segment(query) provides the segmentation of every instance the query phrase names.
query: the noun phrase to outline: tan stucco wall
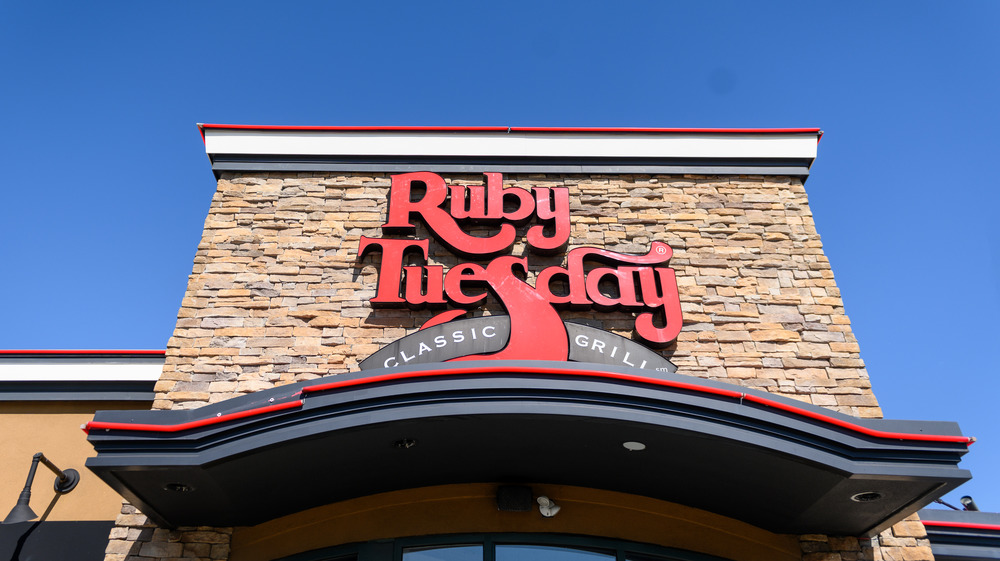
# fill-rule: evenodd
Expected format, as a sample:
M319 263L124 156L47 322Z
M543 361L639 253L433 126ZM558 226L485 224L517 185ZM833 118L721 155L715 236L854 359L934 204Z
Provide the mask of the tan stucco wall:
M0 471L5 477L0 479L0 516L5 516L15 504L25 482L33 455L40 451L60 469L76 469L82 478L76 488L52 503L57 494L52 487L56 476L41 463L36 472L30 504L35 513L42 517L48 507L53 506L45 520L115 520L121 508L121 497L84 466L86 458L94 456L94 451L80 426L93 419L95 410L126 409L149 409L149 402L14 402L0 404Z

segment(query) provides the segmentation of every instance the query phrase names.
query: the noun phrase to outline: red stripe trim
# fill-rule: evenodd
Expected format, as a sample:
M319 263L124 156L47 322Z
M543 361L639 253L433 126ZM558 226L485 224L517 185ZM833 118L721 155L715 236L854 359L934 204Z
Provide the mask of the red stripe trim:
M587 370L528 367L474 367L388 374L366 378L338 381L303 387L303 393L311 393L367 384L416 378L470 374L485 374L508 373L574 375L579 375L653 384L734 398L738 398L743 394L734 391L681 382L654 379L628 374Z
M24 354L37 355L146 355L165 356L165 350L96 350L92 349L82 350L8 350L0 349L0 355L20 355Z
M957 522L920 520L925 526L944 527L991 530L994 531L1000 531L1000 525L984 524Z
M635 382L690 391L748 401L877 438L900 440L959 443L970 445L975 439L963 436L902 433L877 430L768 398L736 391L671 380L663 380L628 374L594 370L528 367L488 366L392 373L364 378L336 381L303 387L301 391L303 395L371 384L423 378L472 374L507 374L512 373L570 375ZM86 425L85 431L94 428L141 431L173 432L195 428L302 405L300 401L271 406L175 425L161 425L91 422Z
M601 132L616 133L620 132L627 133L701 133L724 134L780 134L817 133L822 132L817 128L667 128L645 127L626 128L610 127L510 127L511 132Z
M97 429L122 430L150 432L172 433L226 422L230 421L298 407L304 403L300 400L293 401L246 410L173 425L157 425L153 424L105 422L92 421L87 423L83 428L84 432L88 433L92 430Z
M796 407L789 404L759 396L747 394L745 400L788 412L822 422L878 438L920 441L965 443L969 445L973 442L973 438L962 436L930 435L884 431L873 429L841 419L826 416L811 410Z
M416 378L468 374L514 373L572 375L636 382L715 395L748 401L787 412L877 438L919 441L963 443L969 446L975 439L963 436L915 434L876 430L844 420L826 416L822 414L765 397L728 390L677 381L656 379L633 375L592 370L522 367L477 367L387 374L373 377L333 382L304 387L302 391L305 394L367 384Z
M700 133L723 134L770 134L821 133L820 128L666 128L644 127L515 127L493 126L295 126L271 125L201 124L199 129L234 130L319 131L370 132L540 132L567 133Z

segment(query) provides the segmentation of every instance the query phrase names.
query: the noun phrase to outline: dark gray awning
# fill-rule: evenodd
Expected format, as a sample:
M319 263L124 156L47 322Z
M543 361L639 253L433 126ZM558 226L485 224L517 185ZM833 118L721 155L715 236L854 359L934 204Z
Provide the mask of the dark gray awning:
M566 484L642 495L704 509L780 533L858 535L879 531L971 478L957 466L969 443L954 423L859 419L766 393L692 377L632 369L582 363L494 361L426 365L333 376L247 395L195 410L99 412L89 427L89 438L99 454L87 466L162 526L251 525L320 505L381 492L443 484L481 482ZM629 451L624 442L642 442L645 450Z
M1000 559L1000 513L994 513L974 511L960 511L927 509L920 510L918 514L926 529L933 553L936 561L983 561Z

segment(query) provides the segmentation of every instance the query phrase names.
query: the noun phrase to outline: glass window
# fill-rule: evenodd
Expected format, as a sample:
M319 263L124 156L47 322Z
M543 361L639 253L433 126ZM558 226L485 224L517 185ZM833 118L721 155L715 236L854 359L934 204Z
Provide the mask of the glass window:
M626 561L670 561L676 558L671 557L666 557L641 553L627 552L625 556Z
M510 544L496 544L496 561L612 561L616 558L614 554L590 550L551 546Z
M483 549L483 545L456 545L452 546L420 547L403 548L402 561L482 561L484 557Z

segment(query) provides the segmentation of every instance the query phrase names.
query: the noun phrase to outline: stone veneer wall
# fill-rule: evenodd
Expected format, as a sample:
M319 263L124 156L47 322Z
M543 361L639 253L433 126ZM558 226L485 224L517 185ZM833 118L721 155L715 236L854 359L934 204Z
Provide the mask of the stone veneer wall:
M671 265L676 270L685 322L677 342L663 350L682 374L717 379L784 395L860 417L882 417L819 237L800 180L759 176L505 175L503 184L524 187L565 187L570 190L572 232L569 246L590 245L627 253L646 253L652 240L666 242L675 250ZM357 261L359 237L383 237L389 174L223 174L212 203L154 400L155 409L188 409L283 384L350 371L378 348L418 328L435 310L372 309L367 301L375 294L377 256ZM154 528L127 503L108 547L107 561L150 559L228 559L230 529L203 528L168 531ZM905 560L933 560L921 525L913 519L884 532L874 546L868 539L801 536L805 561ZM590 324L629 337L633 325L630 314L563 313L564 319L588 319ZM432 242L430 261L450 267L460 260ZM528 254L533 272L562 261L564 255L545 257ZM483 175L444 175L449 183L482 184ZM525 255L524 245L515 245L513 255ZM501 309L492 301L485 309L496 314ZM431 237L421 225L416 235Z

